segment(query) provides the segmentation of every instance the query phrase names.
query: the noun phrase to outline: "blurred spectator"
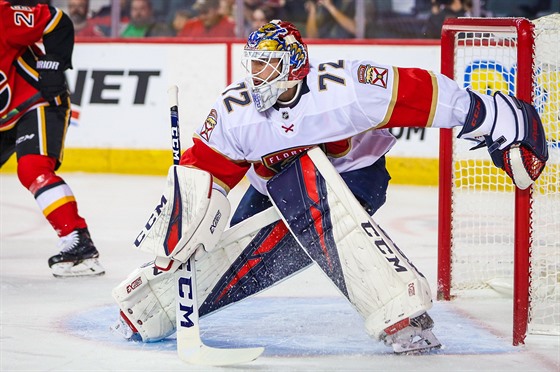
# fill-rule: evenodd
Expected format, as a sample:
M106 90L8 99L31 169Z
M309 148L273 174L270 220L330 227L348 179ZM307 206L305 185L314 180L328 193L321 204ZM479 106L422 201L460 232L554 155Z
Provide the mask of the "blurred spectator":
M89 0L68 0L67 12L69 16L73 23L74 27L75 34L78 35L87 25L88 16L89 10Z
M473 4L472 0L464 0L462 1L463 5L464 16L467 17L473 17Z
M244 6L243 13L244 24L241 30L242 37L247 37L250 33L254 31L262 25L273 19L289 19L292 21L290 16L287 15L285 11L286 0L244 0L243 3ZM263 18L263 13L266 20L259 24Z
M195 1L196 0L152 0L153 12L155 19L159 21L165 22L171 25L175 16L177 11L182 10L186 10L191 8Z
M355 0L308 0L305 4L308 14L306 26L307 38L353 38L356 34L356 24L354 19L355 7Z
M276 8L275 19L280 19L289 21L294 24L303 35L305 34L306 24L307 21L306 0L283 0L282 8Z
M519 5L519 9L523 14L523 16L530 19L534 19L550 12L551 13L552 0L538 0L532 4L525 4ZM557 7L558 9L558 4Z
M274 19L274 10L270 7L265 5L253 10L251 20L251 32L258 29L263 25Z
M187 21L184 27L178 36L202 38L223 37L235 37L235 24L229 17L222 14L221 11L220 0L197 0L193 7L194 10L198 12L197 16Z
M129 22L119 36L126 37L143 37L172 36L173 33L170 27L165 23L157 22L154 17L151 0L132 0L130 10L130 18Z
M427 38L439 39L441 36L441 32L444 21L449 18L465 17L465 13L462 0L432 0L432 13L427 20L422 32L424 37Z
M94 14L93 18L109 17L110 19L111 15L112 4L112 0L108 3L109 4L102 7ZM120 8L121 18L127 17L130 12L130 4L131 0L120 0Z
M103 7L88 20L86 25L80 32L76 33L76 36L85 37L107 37L111 36L111 4ZM130 0L120 0L120 12L121 16L120 20L121 24L126 24L128 21L128 17Z
M188 20L192 18L192 15L188 10L184 9L179 9L177 10L176 10L173 18L171 24L173 30L175 35L177 35L181 32Z
M221 0L220 3L220 13L225 16L229 17L234 20L236 9L236 0Z

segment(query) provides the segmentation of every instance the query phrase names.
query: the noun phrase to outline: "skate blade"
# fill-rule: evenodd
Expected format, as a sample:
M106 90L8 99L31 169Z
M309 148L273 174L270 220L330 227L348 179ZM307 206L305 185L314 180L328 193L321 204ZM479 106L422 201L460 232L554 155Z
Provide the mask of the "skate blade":
M130 341L138 342L142 342L142 339L139 333L135 333L130 327L124 320L120 315L118 319L113 325L112 324L109 328L112 333L125 340Z
M408 343L394 343L392 346L394 353L400 355L411 355L424 354L443 347L439 341L432 332L428 330L424 330L422 335L423 337L415 336L417 337Z
M97 258L89 258L91 259L86 259L76 265L72 262L63 262L55 264L51 267L53 276L59 278L79 277L98 276L105 274L105 269L102 267Z

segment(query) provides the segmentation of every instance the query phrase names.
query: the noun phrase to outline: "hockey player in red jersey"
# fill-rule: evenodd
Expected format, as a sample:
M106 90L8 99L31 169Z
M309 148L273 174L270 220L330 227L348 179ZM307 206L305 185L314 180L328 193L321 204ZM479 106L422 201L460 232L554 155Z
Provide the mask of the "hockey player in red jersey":
M33 195L42 212L60 238L60 252L49 259L48 263L55 277L87 276L104 274L104 270L98 261L99 254L91 239L86 221L79 215L76 200L69 186L55 172L62 163L65 135L69 125L71 113L70 98L64 71L72 67L71 60L74 43L74 32L72 22L60 9L43 4L35 4L30 1L21 2L0 0L0 131L0 167L15 153L17 157L17 174L20 181ZM44 52L37 44L42 41Z
M428 351L441 345L432 332L434 323L427 312L431 307L432 298L428 282L370 217L384 203L389 177L383 157L396 142L386 128L407 127L462 128L459 137L486 145L495 164L506 172L520 188L527 188L540 174L548 158L544 131L537 113L531 105L499 92L492 96L460 88L454 80L424 69L389 66L369 60L337 60L310 62L307 48L294 24L282 21L271 21L251 34L244 49L243 62L249 77L228 86L213 105L207 118L193 136L194 145L182 154L181 165L170 168L167 192L135 242L136 247L157 255L156 261L135 271L112 292L120 307L122 321L115 328L127 338L138 336L145 342L158 340L173 333L176 327L175 282L163 278L192 257L200 270L199 299L216 303L228 293L229 287L216 285L229 275L239 282L251 267L264 259L260 256L240 262L241 255L230 258L231 268L238 268L232 274L221 269L220 247L215 236L227 210L222 198L246 176L251 183L232 218L233 223L265 224L269 209L277 213L295 238L285 255L296 258L299 247L317 264L364 318L367 332L399 353ZM252 240L260 254L270 251L280 233L271 239ZM238 236L224 256L231 256L242 239ZM249 285L237 290L248 292Z

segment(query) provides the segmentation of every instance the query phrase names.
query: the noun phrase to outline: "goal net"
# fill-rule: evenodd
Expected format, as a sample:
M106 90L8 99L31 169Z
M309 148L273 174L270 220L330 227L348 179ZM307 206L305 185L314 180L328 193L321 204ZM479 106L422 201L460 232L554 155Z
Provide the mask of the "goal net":
M463 291L490 288L513 295L513 344L523 343L526 333L560 334L560 54L559 50L560 30L560 14L555 14L532 21L521 18L459 18L446 21L442 33L442 73L454 79L461 85L483 93L502 91L534 104L542 119L548 142L549 160L543 173L530 190L517 190L506 174L494 166L485 148L469 152L473 144L455 140L459 130L441 130L440 156L438 299L449 300L453 296L460 296Z

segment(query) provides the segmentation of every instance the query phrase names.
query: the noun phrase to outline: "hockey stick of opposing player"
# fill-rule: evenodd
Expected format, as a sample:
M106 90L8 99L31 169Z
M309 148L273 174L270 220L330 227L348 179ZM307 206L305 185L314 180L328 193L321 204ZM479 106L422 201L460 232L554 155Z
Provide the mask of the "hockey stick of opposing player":
M41 93L36 93L20 104L5 115L0 118L0 125L1 125L7 122L12 118L21 112L29 108L33 105L37 103L41 97Z
M177 289L177 310L176 314L177 328L177 351L180 359L188 363L214 366L227 365L249 362L259 357L265 349L261 347L255 348L225 349L206 346L201 339L200 334L196 279L195 259L189 259L176 271ZM178 86L171 86L168 91L170 107L173 159L174 166L179 164L181 151L178 112Z

